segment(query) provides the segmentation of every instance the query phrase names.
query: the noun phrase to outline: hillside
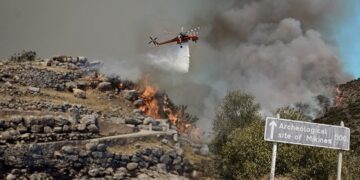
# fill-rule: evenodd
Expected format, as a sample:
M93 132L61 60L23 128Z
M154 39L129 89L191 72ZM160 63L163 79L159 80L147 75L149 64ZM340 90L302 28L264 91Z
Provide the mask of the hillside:
M186 106L177 106L172 103L167 95L158 93L157 89L149 85L123 80L116 76L106 77L98 72L99 62L90 62L84 57L59 56L48 59L36 58L36 53L29 50L5 60L0 61L0 179L87 179L91 178L124 179L138 178L143 179L185 179L199 175L194 168L198 161L208 159L185 148L189 147L200 152L202 145L192 144L186 133L190 128L194 118L186 112Z
M351 150L359 150L360 144L360 125L359 127L360 119L360 79L356 79L351 81L344 84L341 84L337 86L336 106L329 108L325 114L321 117L315 120L316 122L336 125L340 125L340 121L344 121L345 126L350 128L351 132Z

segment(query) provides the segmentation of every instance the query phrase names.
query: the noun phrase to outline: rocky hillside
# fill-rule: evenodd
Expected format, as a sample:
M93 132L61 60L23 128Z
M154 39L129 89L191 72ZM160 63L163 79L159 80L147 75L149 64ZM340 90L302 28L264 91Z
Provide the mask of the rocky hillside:
M340 125L340 121L344 121L345 126L350 128L351 132L351 145L350 149L355 150L359 150L360 144L360 125L359 127L360 121L360 79L356 79L351 81L344 84L338 85L337 89L336 106L329 108L325 114L321 118L314 120L317 122L329 124Z
M159 97L164 107L160 115L154 113L151 106L155 104L153 97L143 97L145 89L132 82L115 77L106 77L98 72L99 62L90 62L84 57L57 56L49 59L37 58L35 52L30 51L22 53L5 60L0 61L0 179L75 179L103 178L110 179L171 179L175 178L184 179L198 177L194 164L208 158L192 152L207 154L208 150L206 146L192 144L186 137L179 138L181 132L192 125L176 117L180 116L189 120L193 119L189 114L185 113L185 108L180 108L172 104L166 95ZM186 146L195 151L184 150Z

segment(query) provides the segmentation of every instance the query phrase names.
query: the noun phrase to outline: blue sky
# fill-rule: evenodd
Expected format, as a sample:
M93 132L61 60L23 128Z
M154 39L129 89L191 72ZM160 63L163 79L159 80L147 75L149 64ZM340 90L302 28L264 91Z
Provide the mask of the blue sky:
M351 6L348 6L349 14L346 19L346 20L341 22L336 28L335 34L336 38L339 48L340 56L345 66L346 71L353 75L354 77L359 78L360 76L360 1L356 0L352 0Z

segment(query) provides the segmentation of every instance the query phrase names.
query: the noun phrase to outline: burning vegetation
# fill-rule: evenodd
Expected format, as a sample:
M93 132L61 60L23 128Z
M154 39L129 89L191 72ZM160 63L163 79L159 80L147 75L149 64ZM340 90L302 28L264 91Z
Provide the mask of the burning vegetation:
M168 119L173 127L175 126L181 133L188 133L192 129L193 125L198 119L197 117L193 116L186 112L187 106L185 105L175 105L164 91L159 91L159 88L149 82L148 77L143 78L140 82L136 84L131 81L127 80L122 80L116 76L114 77L108 77L107 81L111 83L113 88L114 86L118 92L126 92L132 95L125 97L125 98L133 102L134 105L142 111L145 115L153 117L155 119ZM90 85L92 81L101 81L104 77L99 77L97 73L86 77L85 79Z
M165 92L160 92L157 86L151 85L147 79L145 79L135 88L139 93L139 97L143 102L139 107L144 114L152 117L156 119L160 119L164 118L169 119L170 123L178 128L179 131L183 133L187 130L191 129L192 125L198 118L193 116L186 112L187 106L183 105L178 106L173 103Z

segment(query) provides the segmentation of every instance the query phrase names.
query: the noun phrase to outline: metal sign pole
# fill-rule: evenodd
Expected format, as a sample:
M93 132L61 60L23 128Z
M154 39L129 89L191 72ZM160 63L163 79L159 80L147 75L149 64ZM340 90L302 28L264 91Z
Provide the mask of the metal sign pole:
M342 161L342 150L339 150L338 153L338 157L337 172L337 176L336 176L337 178L335 179L340 180L341 180L341 175ZM341 121L341 126L344 127L344 123L345 122Z
M271 169L270 176L270 180L275 180L275 168L276 164L277 148L277 143L275 142L273 143L272 152L272 156ZM277 114L277 118L280 119L280 114Z

